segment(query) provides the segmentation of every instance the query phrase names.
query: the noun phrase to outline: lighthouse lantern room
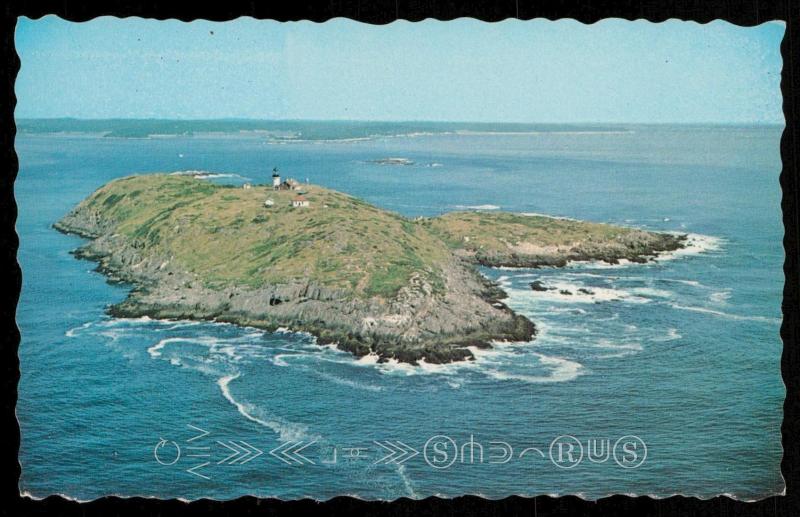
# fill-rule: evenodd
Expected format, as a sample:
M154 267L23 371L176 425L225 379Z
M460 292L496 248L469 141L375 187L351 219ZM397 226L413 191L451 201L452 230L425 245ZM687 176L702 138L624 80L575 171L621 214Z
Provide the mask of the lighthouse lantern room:
M276 189L278 189L281 183L280 178L277 167L275 167L274 169L273 167L272 182L272 186Z

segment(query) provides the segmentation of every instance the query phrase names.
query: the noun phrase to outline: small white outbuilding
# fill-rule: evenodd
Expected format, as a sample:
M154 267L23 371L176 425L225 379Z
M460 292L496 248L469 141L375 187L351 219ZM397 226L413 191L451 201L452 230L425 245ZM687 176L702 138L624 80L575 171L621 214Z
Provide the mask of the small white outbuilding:
M309 206L309 202L304 196L300 195L297 195L292 201L292 207L307 207Z

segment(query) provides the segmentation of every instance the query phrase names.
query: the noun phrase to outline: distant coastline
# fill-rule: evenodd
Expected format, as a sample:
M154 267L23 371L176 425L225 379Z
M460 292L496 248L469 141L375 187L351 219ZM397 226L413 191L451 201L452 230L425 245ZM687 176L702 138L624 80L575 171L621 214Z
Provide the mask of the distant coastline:
M136 119L18 118L16 122L18 134L38 135L57 134L87 134L109 138L166 138L183 137L246 136L265 139L273 143L312 142L354 142L379 138L445 135L477 136L572 135L594 135L634 133L641 127L721 127L733 129L754 127L756 124L673 124L593 123L504 123L482 122L378 121L215 119L201 120ZM762 124L767 127L782 128L783 124Z
M631 131L630 125L588 124L544 124L465 122L412 122L345 121L265 120L238 120L234 119L204 120L118 119L87 119L58 118L54 119L16 119L17 129L20 134L92 134L109 138L151 138L226 135L246 135L263 138L276 142L323 141L354 141L385 137L457 134L470 135L495 134L502 135L588 132L593 133L618 133Z

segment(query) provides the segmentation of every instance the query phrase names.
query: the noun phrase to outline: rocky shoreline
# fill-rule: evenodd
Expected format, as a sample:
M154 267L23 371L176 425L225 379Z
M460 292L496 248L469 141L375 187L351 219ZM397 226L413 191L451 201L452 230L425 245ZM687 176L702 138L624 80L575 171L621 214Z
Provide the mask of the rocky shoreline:
M124 283L132 287L126 300L107 308L110 315L121 318L185 319L229 323L272 331L281 328L312 334L320 345L331 344L358 357L375 354L380 362L395 360L416 365L421 360L433 364L475 359L468 347L491 348L491 341L531 341L536 334L536 327L530 320L513 312L501 300L507 296L499 287L473 270L468 264L456 263L450 272L462 285L477 291L482 306L473 307L476 325L453 324L451 313L461 313L463 309L455 300L442 300L438 307L439 315L427 315L428 319L441 320L439 325L428 325L428 336L410 337L403 335L403 327L389 330L380 323L381 318L403 315L408 319L415 319L414 305L427 303L413 289L401 294L399 301L388 306L369 300L354 300L342 292L305 282L251 289L236 288L212 289L204 286L193 276L170 267L168 257L142 257L136 247L114 235L98 230L104 225L99 219L85 218L73 213L54 225L58 231L83 237L91 241L72 252L74 257L98 263L96 270L104 275L110 283ZM454 293L454 298L465 298L475 305L466 292ZM481 317L489 309L491 318Z
M97 262L97 269L111 282L123 282L132 287L126 300L107 309L112 316L202 320L230 323L273 331L280 328L311 333L319 344L332 344L359 357L374 353L380 361L443 363L474 359L470 347L488 348L492 341L529 342L536 334L535 324L502 303L507 294L479 273L475 265L518 267L562 266L573 260L646 261L661 252L681 248L686 238L627 229L605 245L592 240L589 247L573 245L553 253L519 253L512 247L495 248L493 252L454 248L426 227L334 191L315 186L313 199L320 208L295 211L290 208L265 210L262 195L279 196L265 186L246 190L214 186L197 179L176 176L155 175L124 178L105 185L53 226L59 231L80 236L89 241L73 252L76 257ZM343 284L338 275L346 259L361 273ZM226 210L235 210L228 220L199 221L201 217L215 217ZM290 223L293 231L273 240L269 247L263 243ZM219 271L228 274L234 269L239 276L219 279ZM323 246L325 251L315 248L303 257L304 246ZM231 260L248 259L238 270ZM399 242L399 253L386 250ZM401 273L409 275L400 282L394 278ZM251 247L233 251L247 241ZM383 238L386 244L378 247L376 240ZM341 239L356 239L346 246ZM338 260L332 269L327 260ZM280 281L271 280L278 270ZM388 292L387 283L398 286ZM197 240L207 243L198 249Z
M484 254L480 252L460 251L461 255L466 259L486 267L501 267L535 269L546 267L566 267L571 263L594 262L601 262L612 265L617 265L625 261L632 263L643 264L654 261L662 254L682 249L686 246L687 235L658 234L646 233L650 239L646 242L632 242L610 249L603 249L599 247L583 250L572 250L562 253L543 254L503 253Z

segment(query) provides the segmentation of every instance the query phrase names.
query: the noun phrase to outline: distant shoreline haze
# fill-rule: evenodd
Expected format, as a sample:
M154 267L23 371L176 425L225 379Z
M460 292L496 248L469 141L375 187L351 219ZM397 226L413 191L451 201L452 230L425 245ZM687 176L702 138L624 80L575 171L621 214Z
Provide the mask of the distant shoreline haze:
M609 123L536 123L437 121L376 121L354 120L286 120L232 119L93 119L64 118L21 118L16 121L18 132L28 134L77 133L101 134L108 137L127 138L143 138L155 136L191 136L195 134L222 133L262 133L269 138L277 140L333 140L412 135L419 134L470 133L524 134L529 133L569 133L576 132L599 133L629 132L638 127L712 127L717 128L784 127L777 123L674 123L642 124L613 122Z

